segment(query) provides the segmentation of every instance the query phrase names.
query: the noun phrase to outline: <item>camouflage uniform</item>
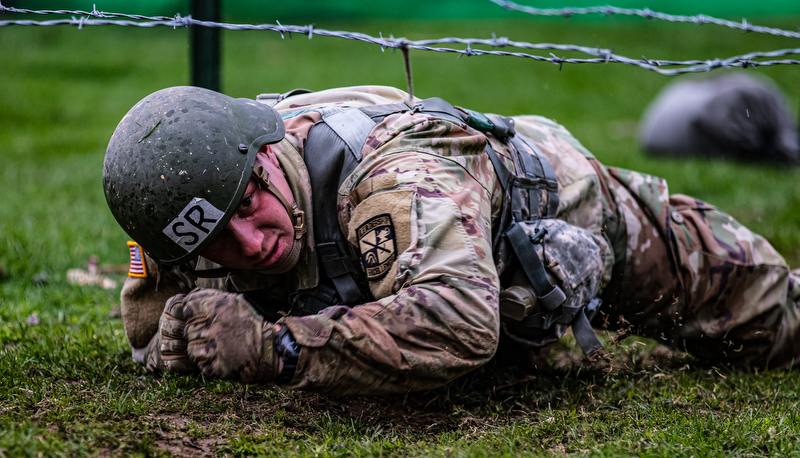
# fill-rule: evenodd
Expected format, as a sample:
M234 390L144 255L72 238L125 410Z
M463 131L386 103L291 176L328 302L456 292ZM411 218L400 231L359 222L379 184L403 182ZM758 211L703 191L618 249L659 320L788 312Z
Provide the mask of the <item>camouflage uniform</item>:
M495 354L500 334L498 303L501 282L492 257L492 232L501 210L503 193L484 145L488 141L510 170L516 169L512 157L503 143L466 125L423 113L408 112L390 115L374 128L363 150L361 163L339 188L338 203L340 229L354 248L376 255L375 245L362 245L364 228L389 221L393 231L392 253L370 277L369 287L376 300L355 307L332 306L315 315L283 317L277 324L288 327L302 348L295 377L286 387L344 394L386 393L437 387L487 362ZM704 358L762 365L769 359L786 365L796 353L797 283L783 260L769 244L708 204L683 196L669 196L665 182L656 177L603 166L561 126L539 116L516 117L516 129L537 144L554 167L559 184L558 218L593 233L600 249L605 326L633 326L638 333L663 338ZM315 108L332 105L359 106L401 102L407 94L380 86L338 89L291 97L275 106L285 119L287 136L276 148L294 195L313 228L309 179L302 157L309 129L321 118ZM237 291L271 288L281 292L315 288L319 282L314 253L313 231L307 231L303 256L297 266L287 274L269 277L246 271L221 280L198 280L195 286ZM127 300L123 291L123 307L137 307L137 303ZM213 267L201 258L200 267Z

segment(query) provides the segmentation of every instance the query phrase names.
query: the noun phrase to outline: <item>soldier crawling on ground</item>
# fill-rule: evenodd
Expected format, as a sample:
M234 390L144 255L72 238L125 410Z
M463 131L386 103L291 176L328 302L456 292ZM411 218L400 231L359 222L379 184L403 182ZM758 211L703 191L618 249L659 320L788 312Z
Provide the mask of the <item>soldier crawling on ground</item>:
M146 96L123 118L110 140L103 170L105 196L113 214L131 238L131 270L122 292L122 315L134 359L154 371L202 372L208 376L250 383L274 381L284 387L341 394L389 393L435 388L488 362L502 343L519 362L561 337L569 326L588 355L600 349L591 320L626 326L692 353L701 360L776 368L790 365L798 352L798 275L767 242L709 204L684 195L670 195L664 179L603 165L561 126L539 116L500 117L457 108L440 99L409 100L406 93L389 87L356 87L236 99L200 88L174 87Z

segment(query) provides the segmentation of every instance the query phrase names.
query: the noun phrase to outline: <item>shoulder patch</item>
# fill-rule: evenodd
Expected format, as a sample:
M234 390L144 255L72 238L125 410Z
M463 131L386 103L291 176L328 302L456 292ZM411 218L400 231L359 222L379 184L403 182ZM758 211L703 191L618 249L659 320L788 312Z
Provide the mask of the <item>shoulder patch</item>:
M384 277L389 271L397 256L397 250L395 238L395 231L390 214L384 213L371 218L359 226L356 230L356 235L361 256L361 261L368 281L372 281Z
M137 243L129 240L127 243L130 253L130 265L128 274L130 277L145 278L147 277L146 265L141 246Z

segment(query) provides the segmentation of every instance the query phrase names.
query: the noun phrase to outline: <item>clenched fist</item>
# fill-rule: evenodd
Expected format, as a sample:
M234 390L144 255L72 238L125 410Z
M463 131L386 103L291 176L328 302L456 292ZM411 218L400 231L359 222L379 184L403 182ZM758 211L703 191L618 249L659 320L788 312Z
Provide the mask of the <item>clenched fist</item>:
M140 350L134 349L133 358L135 362L142 363L149 371L160 372L168 370L184 373L197 372L197 367L189 358L187 354L187 344L184 333L186 323L183 317L183 301L186 294L178 294L168 300L160 318L157 331L145 348Z
M188 357L205 375L217 378L234 380L245 383L270 381L275 379L280 369L280 360L275 349L276 326L260 317L242 295L213 289L195 289L180 300L180 304L175 304L172 313L185 321L185 327L182 331ZM172 370L172 365L182 368L182 361L176 358L167 363L166 356L162 351L166 366ZM181 351L181 344L173 343L169 349L177 352ZM178 331L177 325L171 330Z

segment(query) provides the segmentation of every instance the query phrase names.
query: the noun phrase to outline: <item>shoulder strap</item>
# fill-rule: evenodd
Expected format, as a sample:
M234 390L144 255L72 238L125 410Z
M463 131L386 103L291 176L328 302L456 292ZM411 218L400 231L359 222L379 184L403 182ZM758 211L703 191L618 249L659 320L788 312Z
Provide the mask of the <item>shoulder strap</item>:
M285 93L265 93L259 94L256 98L257 101L272 106L285 99L294 95L301 94L310 93L314 91L306 89L298 88Z
M541 260L533 247L537 241L530 239L520 224L515 224L506 232L506 236L510 241L519 260L524 272L535 291L541 304L549 312L554 310L566 301L566 296L560 286L552 285L548 278ZM547 231L542 228L533 238L542 238Z
M347 176L355 169L361 158L360 153L366 138L374 125L371 120L357 109L323 111L323 120L310 129L304 151L304 161L309 172L312 189L313 226L318 262L324 276L332 281L343 304L356 304L362 295L356 279L359 272L354 263L348 245L344 240L339 228L337 206L338 188ZM349 123L347 119L354 119L354 123Z
M521 135L516 135L509 140L520 153L521 161L524 169L525 177L535 182L534 189L543 189L547 191L547 204L543 212L543 217L552 218L556 216L558 207L558 185L553 166L537 145L528 139ZM531 155L522 153L524 152L523 145L526 145L536 153L536 161ZM531 212L537 207L531 206Z
M357 162L361 160L361 152L368 136L376 124L369 116L362 111L356 108L341 109L331 110L327 112L323 112L322 122L326 125L341 138Z

